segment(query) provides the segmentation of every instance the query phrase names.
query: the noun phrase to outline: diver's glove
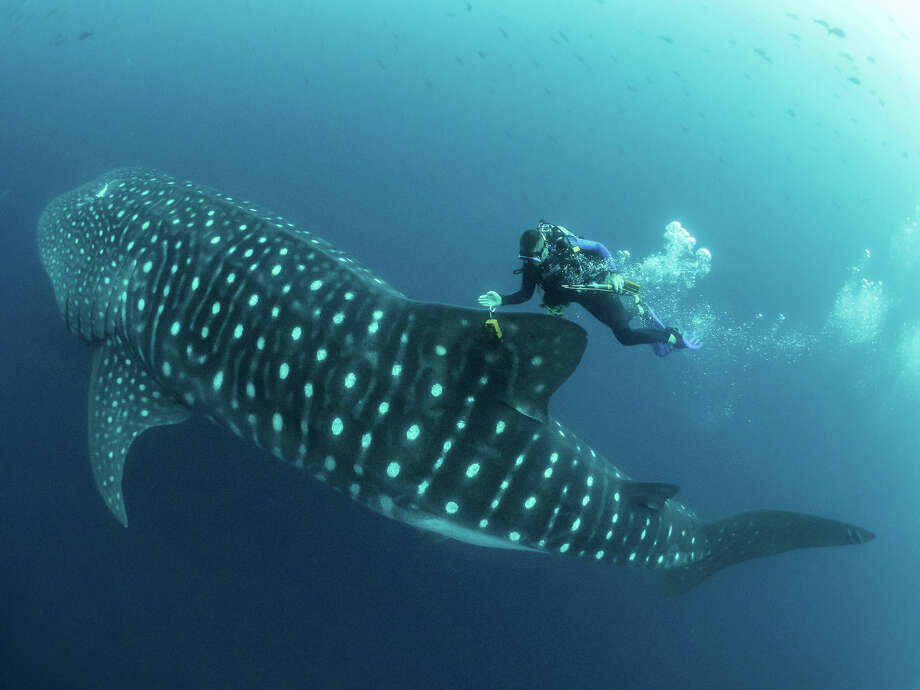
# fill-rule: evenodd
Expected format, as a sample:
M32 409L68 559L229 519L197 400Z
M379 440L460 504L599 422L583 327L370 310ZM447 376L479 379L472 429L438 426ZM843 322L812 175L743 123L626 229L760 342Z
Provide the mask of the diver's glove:
M641 304L640 299L638 295L634 295L635 305L639 315L644 316L647 309Z
M607 282L612 288L616 293L621 293L625 284L625 280L621 274L614 272L610 272L607 278Z
M478 297L478 303L482 306L492 309L501 305L502 299L498 292L490 291Z

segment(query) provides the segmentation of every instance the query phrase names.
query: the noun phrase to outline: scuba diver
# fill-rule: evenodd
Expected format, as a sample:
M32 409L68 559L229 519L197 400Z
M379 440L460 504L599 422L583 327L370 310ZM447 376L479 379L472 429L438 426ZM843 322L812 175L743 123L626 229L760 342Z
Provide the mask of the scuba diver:
M521 235L519 259L523 261L522 267L514 272L522 274L521 288L516 292L504 296L492 290L478 297L479 304L492 310L501 305L521 304L531 298L537 285L543 289L543 306L551 315L562 316L563 307L577 302L602 323L610 328L619 342L626 346L648 344L661 358L676 349L698 349L702 345L698 339L682 335L677 329L664 326L652 309L638 305L639 285L625 279L618 272L609 251L603 244L578 237L565 228L540 221L537 229L528 229ZM629 322L631 317L619 296L633 294L641 315L647 312L656 328L631 329Z

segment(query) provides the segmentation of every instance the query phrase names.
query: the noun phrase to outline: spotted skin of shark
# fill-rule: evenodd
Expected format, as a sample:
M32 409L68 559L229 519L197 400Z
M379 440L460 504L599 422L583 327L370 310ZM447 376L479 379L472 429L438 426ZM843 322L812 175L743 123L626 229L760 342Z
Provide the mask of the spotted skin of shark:
M41 215L38 231L40 254L68 328L94 348L89 417L90 461L98 490L117 520L128 525L122 486L125 458L135 437L150 427L177 423L198 412L373 510L415 526L473 544L538 551L667 570L670 590L682 592L728 564L792 549L866 542L874 536L862 528L810 515L777 511L747 513L715 523L704 523L674 497L678 489L671 484L634 482L547 413L548 399L575 369L586 346L586 333L575 324L532 313L501 317L502 338L483 326L484 316L475 310L412 301L322 239L250 203L147 169L118 169L53 201Z

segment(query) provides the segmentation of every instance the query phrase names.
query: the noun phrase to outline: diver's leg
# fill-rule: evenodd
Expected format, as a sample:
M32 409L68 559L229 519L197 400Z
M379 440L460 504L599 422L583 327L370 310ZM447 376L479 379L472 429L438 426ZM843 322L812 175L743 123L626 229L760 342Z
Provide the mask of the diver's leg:
M610 328L619 342L626 346L649 344L659 342L667 342L671 334L671 330L646 328L638 329L632 329L629 325L629 316L618 296L610 294L597 293L580 296L577 301L599 321Z

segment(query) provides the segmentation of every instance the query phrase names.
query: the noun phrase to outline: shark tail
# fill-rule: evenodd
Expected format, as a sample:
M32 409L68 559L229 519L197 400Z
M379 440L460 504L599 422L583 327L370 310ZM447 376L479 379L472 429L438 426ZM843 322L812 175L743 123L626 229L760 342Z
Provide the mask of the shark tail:
M708 555L702 559L683 566L668 569L664 574L665 593L672 595L685 593L721 569L751 559L773 555L796 549L859 544L872 540L875 536L872 532L850 524L801 513L781 511L754 511L740 514L703 526L703 536Z

